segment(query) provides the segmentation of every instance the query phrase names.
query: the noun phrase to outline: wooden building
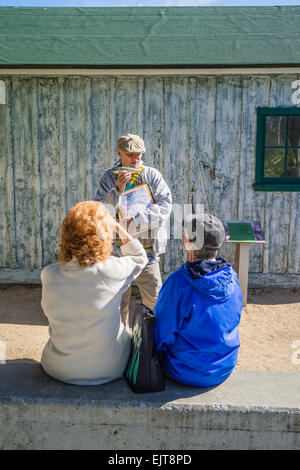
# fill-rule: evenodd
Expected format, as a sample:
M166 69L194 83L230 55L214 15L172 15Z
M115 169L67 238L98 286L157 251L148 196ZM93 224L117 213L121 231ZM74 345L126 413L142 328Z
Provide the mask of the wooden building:
M260 220L265 234L267 244L251 246L249 285L300 286L300 64L300 7L72 8L0 8L0 282L39 282L42 267L56 260L59 227L68 210L77 202L94 198L101 174L117 160L116 140L124 132L136 133L144 138L146 146L145 163L160 170L171 188L174 202L180 204L203 204L205 209L224 220ZM161 267L166 275L178 267L183 261L182 241L173 239L171 224L171 239ZM225 243L220 254L233 262L234 245Z

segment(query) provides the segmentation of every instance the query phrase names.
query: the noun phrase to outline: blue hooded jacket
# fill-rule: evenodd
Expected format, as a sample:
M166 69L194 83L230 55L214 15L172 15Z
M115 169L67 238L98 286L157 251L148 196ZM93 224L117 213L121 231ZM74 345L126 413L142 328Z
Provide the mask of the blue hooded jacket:
M239 343L238 327L242 310L242 296L238 281L237 275L230 265L223 258L216 258L216 262L204 260L185 264L170 275L161 288L154 311L156 322L154 326L154 339L157 349L165 351L164 360L164 366L166 370L175 380L185 384L200 387L208 387L216 385L224 381L231 373L237 362Z

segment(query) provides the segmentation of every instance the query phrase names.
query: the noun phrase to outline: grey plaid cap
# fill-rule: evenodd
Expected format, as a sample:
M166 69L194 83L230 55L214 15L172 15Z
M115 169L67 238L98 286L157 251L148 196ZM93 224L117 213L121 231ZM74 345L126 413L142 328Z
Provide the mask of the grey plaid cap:
M223 224L220 219L210 214L188 214L184 219L184 229L192 244L194 250L198 250L204 247L210 248L217 249L221 247L225 239L225 230Z

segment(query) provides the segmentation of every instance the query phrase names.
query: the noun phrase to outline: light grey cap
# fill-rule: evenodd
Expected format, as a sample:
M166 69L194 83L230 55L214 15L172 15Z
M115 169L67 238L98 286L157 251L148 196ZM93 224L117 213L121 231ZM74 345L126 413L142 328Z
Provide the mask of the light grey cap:
M217 217L210 214L188 214L184 219L184 230L191 242L191 250L199 250L205 247L215 249L217 249L221 247L225 239L225 231L223 223Z
M122 151L124 152L135 153L144 153L146 150L143 139L142 139L137 135L135 135L127 133L119 138L117 144L117 148Z

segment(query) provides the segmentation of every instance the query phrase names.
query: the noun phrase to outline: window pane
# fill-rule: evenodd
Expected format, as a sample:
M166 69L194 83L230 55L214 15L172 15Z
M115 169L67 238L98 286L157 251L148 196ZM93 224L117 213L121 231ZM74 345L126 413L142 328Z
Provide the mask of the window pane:
M264 177L280 177L284 176L284 165L285 153L285 149L282 149L276 148L274 149L265 149L265 154L264 173Z
M288 143L289 146L300 146L300 116L290 116L289 121Z
M286 176L288 177L292 177L294 178L299 177L299 171L300 153L300 149L288 149L287 156L287 161Z
M266 137L265 146L286 146L286 133L287 117L277 116L266 116Z

